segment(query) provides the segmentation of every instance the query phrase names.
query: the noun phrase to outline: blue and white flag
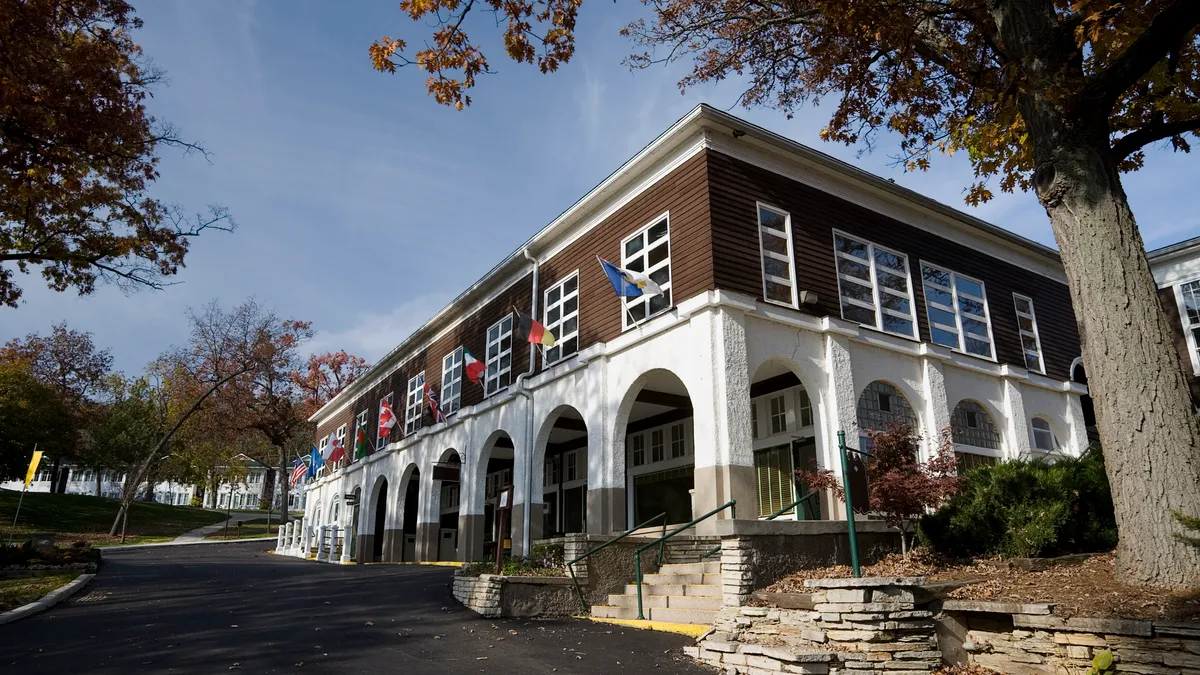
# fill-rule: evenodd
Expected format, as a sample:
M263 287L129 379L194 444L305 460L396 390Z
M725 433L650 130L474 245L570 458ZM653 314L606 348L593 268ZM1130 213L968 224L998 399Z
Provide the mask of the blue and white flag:
M644 273L621 268L597 255L597 258L616 293L620 297L626 297L655 296L662 295L662 290L660 286Z
M315 445L313 446L310 455L307 470L309 480L316 478L318 470L323 466L324 460Z

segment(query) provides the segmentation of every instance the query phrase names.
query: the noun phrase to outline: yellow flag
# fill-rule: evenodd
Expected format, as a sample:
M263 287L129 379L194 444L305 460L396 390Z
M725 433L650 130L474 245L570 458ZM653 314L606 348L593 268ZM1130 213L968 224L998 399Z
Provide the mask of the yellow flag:
M24 486L27 490L34 477L43 454L43 452L35 450L28 468Z

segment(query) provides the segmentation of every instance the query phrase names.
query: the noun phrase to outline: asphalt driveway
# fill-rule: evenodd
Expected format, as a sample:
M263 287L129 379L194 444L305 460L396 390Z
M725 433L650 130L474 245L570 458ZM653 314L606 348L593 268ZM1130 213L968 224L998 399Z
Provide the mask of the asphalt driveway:
M582 673L712 673L680 654L691 638L584 621L488 620L462 608L449 593L450 568L398 565L337 566L271 556L262 542L111 550L99 576L78 596L37 616L0 626L0 672L13 675L52 673L114 674L251 672L256 673Z

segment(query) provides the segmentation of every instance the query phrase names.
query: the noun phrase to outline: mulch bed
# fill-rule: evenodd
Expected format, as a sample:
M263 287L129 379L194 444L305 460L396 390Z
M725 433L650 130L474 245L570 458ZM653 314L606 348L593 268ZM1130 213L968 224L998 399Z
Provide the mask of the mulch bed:
M1174 621L1200 620L1200 591L1173 592L1117 582L1115 577L1114 556L1111 552L1093 556L1075 564L1054 566L1042 571L1026 571L1002 559L949 561L922 548L908 555L892 554L875 564L861 568L863 576L924 576L928 582L975 581L949 593L949 598L1025 603L1054 604L1053 614L1066 618L1074 616L1102 618L1115 617L1130 619ZM787 576L766 589L770 592L808 592L803 585L804 579L852 577L852 570L847 565L803 570Z

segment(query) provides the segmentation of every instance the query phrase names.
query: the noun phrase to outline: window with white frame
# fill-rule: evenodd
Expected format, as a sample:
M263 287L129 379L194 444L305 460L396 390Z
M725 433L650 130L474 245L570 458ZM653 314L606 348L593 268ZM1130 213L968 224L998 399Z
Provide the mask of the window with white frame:
M331 438L334 436L331 434L320 439L318 446L319 453L323 458L327 456L327 449Z
M679 423L671 426L670 430L671 434L671 458L674 459L685 456L687 452L685 424Z
M631 437L632 463L634 467L646 464L645 451L646 439L644 435L638 434Z
M906 255L839 233L835 232L835 248L842 318L905 337L917 337L913 297Z
M579 304L578 273L576 272L559 283L549 288L545 293L544 312L544 327L556 337L555 346L544 351L544 364L550 365L576 353L579 347L578 327L579 319Z
M780 395L769 398L770 412L770 426L772 434L783 433L788 430L787 419L786 395Z
M793 307L797 306L797 297L793 245L789 213L758 203L758 215L763 282L764 300Z
M622 243L622 267L632 271L646 273L662 290L662 294L651 297L642 296L623 299L626 311L623 315L623 325L627 327L636 324L665 310L671 306L671 283L669 219L665 214L658 220L626 239Z
M357 445L357 429L362 428L364 432L364 441L367 430L368 410L362 410L356 417L356 430L354 440L356 442L352 445ZM357 447L346 447L346 454L349 461L353 461L356 459L357 451Z
M424 371L408 380L406 401L405 430L406 435L411 434L420 429L422 425L422 410L424 386Z
M463 348L459 347L442 359L442 392L440 402L442 412L447 416L457 411L461 405L461 401L463 370Z
M1050 452L1058 449L1058 442L1048 421L1039 417L1034 417L1031 422L1033 433L1034 446L1037 450Z
M1014 300L1020 336L1026 367L1031 371L1045 374L1045 369L1033 303L1029 297L1014 293Z
M566 454L566 476L565 480L569 482L577 480L578 476L578 452L570 452Z
M510 383L511 379L513 327L513 316L509 314L491 326L487 331L485 385L485 395L492 395L506 388Z
M346 450L346 445L347 425L343 424L337 430L333 436L340 442L343 449Z
M1179 285L1180 314L1191 357L1194 372L1200 375L1200 280L1193 280Z
M923 262L921 266L924 290L932 342L960 351L990 359L994 358L992 335L984 286L983 282Z
M377 425L377 450L381 450L387 446L390 434L390 430L386 434L378 435L379 429ZM379 411L382 415L383 405L386 402L390 408L393 404L394 392L381 399ZM394 415L394 407L393 410Z
M654 429L650 435L651 457L651 462L662 462L665 458L665 448L664 429Z

